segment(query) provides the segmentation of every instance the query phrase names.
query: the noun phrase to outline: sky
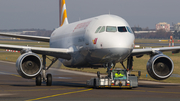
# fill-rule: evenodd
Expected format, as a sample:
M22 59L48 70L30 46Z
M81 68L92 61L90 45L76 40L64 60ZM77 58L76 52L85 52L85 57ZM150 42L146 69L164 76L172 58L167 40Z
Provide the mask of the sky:
M67 14L69 22L70 23L81 20L105 14L109 14L117 15L123 18L128 22L131 27L138 26L145 28L148 27L151 29L154 29L156 24L160 22L166 22L172 25L172 23L176 24L176 23L180 22L180 15L179 10L180 8L179 3L180 5L180 0L66 0ZM53 30L53 29L58 27L59 23L59 0L0 0L0 29L22 29L27 28L44 29Z

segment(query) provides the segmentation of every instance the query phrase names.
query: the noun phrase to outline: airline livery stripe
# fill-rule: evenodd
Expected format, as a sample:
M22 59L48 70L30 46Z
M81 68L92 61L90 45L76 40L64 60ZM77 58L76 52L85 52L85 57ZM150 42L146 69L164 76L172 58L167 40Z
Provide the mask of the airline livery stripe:
M61 15L62 13L62 9L63 9L65 4L65 0L61 0Z
M60 26L63 26L64 24L68 24L67 14L66 7L65 0L60 0L60 7L61 5L60 10L60 17L59 15L60 19L60 23L59 21Z
M62 24L61 22L61 27L63 25L65 20L67 17L67 15L66 10L64 10Z
M61 19L61 24L64 24L62 22L65 10L66 10L66 5L64 3L63 7L64 6L61 10L61 17L60 15ZM66 13L67 15L67 12Z

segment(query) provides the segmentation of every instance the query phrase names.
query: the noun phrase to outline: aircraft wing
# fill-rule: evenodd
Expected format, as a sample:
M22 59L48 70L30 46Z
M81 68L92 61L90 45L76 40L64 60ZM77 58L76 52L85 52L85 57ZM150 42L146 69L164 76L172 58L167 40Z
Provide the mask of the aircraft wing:
M158 48L154 48L140 49L133 49L131 56L138 56L146 54L152 54L157 52L158 51L163 52L168 51L172 51L172 53L179 53L180 49L180 46L176 46L178 47L166 47Z
M22 52L25 51L32 51L34 53L45 55L47 55L55 57L69 60L71 59L71 55L69 49L57 48L46 48L32 47L22 46L14 45L10 45L0 44L0 48L2 49L6 49L17 50Z
M32 40L45 42L49 42L50 41L50 37L44 37L38 36L24 35L20 35L7 33L0 33L0 36L3 36L12 37L25 39Z

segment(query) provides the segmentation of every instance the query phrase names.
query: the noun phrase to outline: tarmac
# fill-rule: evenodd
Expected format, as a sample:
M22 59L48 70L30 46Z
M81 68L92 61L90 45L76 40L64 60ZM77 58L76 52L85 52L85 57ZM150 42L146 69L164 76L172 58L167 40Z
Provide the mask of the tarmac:
M111 88L95 89L86 87L86 81L94 77L96 77L96 74L65 70L59 69L55 69L53 68L48 71L48 73L52 73L53 77L53 82L52 86L46 86L45 83L40 86L35 86L35 79L25 79L19 76L16 70L15 63L0 61L0 101L113 101L113 100L117 101L121 100L122 101L151 101L155 100L162 101L180 101L180 84L166 83L139 80L139 86L138 88L128 89L109 89Z

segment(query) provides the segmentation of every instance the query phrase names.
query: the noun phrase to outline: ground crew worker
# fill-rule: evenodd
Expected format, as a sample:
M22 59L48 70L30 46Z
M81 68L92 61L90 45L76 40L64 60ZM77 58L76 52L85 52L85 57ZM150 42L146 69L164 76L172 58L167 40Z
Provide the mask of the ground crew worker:
M119 78L125 76L123 74L119 72L119 69L116 74L115 72L115 78Z

